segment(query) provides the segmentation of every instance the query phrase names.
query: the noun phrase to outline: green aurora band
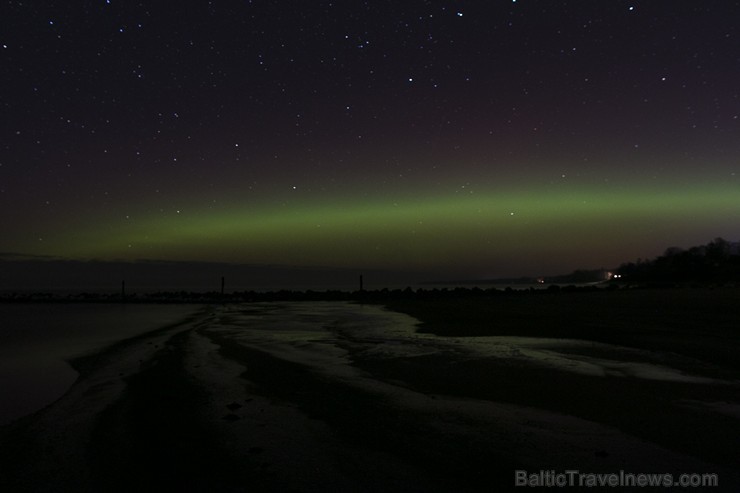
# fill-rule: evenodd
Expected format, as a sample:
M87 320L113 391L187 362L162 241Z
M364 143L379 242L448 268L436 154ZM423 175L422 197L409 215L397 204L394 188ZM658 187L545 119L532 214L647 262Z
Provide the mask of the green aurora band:
M733 183L670 190L639 187L616 192L612 190L511 191L379 201L342 201L260 208L231 206L225 211L200 211L145 216L129 221L108 221L102 229L99 220L44 238L43 244L25 245L24 251L79 259L122 260L155 259L337 267L400 269L478 275L550 274L576 268L610 267L627 260L659 254L669 245L688 246L724 234L733 239L727 225L740 224L740 194ZM512 262L520 267L512 273Z

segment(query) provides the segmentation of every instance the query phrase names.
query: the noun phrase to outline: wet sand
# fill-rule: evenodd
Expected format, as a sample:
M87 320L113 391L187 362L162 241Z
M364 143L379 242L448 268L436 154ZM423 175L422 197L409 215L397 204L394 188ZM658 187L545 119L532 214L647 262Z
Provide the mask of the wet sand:
M73 363L81 376L69 392L53 405L1 429L3 491L283 491L512 491L515 469L531 471L577 469L583 472L719 473L721 492L738 490L736 439L739 421L740 387L735 369L707 363L677 353L575 338L498 335L436 335L417 331L418 319L377 306L338 302L297 302L211 306L182 323L135 337Z
M75 382L80 374L67 362L82 355L98 352L102 348L179 321L198 309L196 305L105 303L0 303L0 395L13 397L0 399L0 426L20 417L39 410L63 396Z

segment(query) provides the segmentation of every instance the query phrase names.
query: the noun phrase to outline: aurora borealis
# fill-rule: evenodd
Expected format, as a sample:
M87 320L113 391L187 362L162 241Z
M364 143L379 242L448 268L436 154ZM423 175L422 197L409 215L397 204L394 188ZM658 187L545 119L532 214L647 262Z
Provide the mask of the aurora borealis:
M564 273L577 268L613 267L624 261L658 255L668 246L692 246L720 236L736 242L740 223L740 33L734 22L740 15L737 2L448 1L368 2L186 1L173 4L105 0L76 3L5 1L0 14L2 134L0 153L0 253L68 259L192 261L414 271L424 278L487 278Z

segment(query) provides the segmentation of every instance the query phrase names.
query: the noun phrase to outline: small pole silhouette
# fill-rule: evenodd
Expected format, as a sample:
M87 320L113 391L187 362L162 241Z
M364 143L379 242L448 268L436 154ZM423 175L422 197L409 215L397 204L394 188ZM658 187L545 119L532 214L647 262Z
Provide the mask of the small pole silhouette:
M224 295L225 277L222 276L221 281L221 293L222 297Z

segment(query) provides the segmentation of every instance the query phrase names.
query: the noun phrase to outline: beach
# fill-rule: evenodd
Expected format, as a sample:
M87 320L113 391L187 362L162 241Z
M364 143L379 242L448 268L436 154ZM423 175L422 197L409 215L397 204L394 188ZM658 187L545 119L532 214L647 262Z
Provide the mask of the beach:
M540 294L525 298L410 300L374 304L336 301L215 304L198 307L180 321L115 342L69 362L80 375L63 396L49 406L2 427L2 490L7 491L298 491L514 491L515 472L579 470L584 473L713 473L720 479L715 491L736 491L738 486L736 437L740 418L740 371L728 355L738 347L738 333L731 331L736 291L716 293L612 293ZM676 320L660 313L638 319L633 316L663 309L655 301L673 296L712 301L712 307L698 306L695 327L677 307L683 331L666 332ZM620 319L595 317L593 311L602 305L630 311ZM585 320L594 321L589 332Z

